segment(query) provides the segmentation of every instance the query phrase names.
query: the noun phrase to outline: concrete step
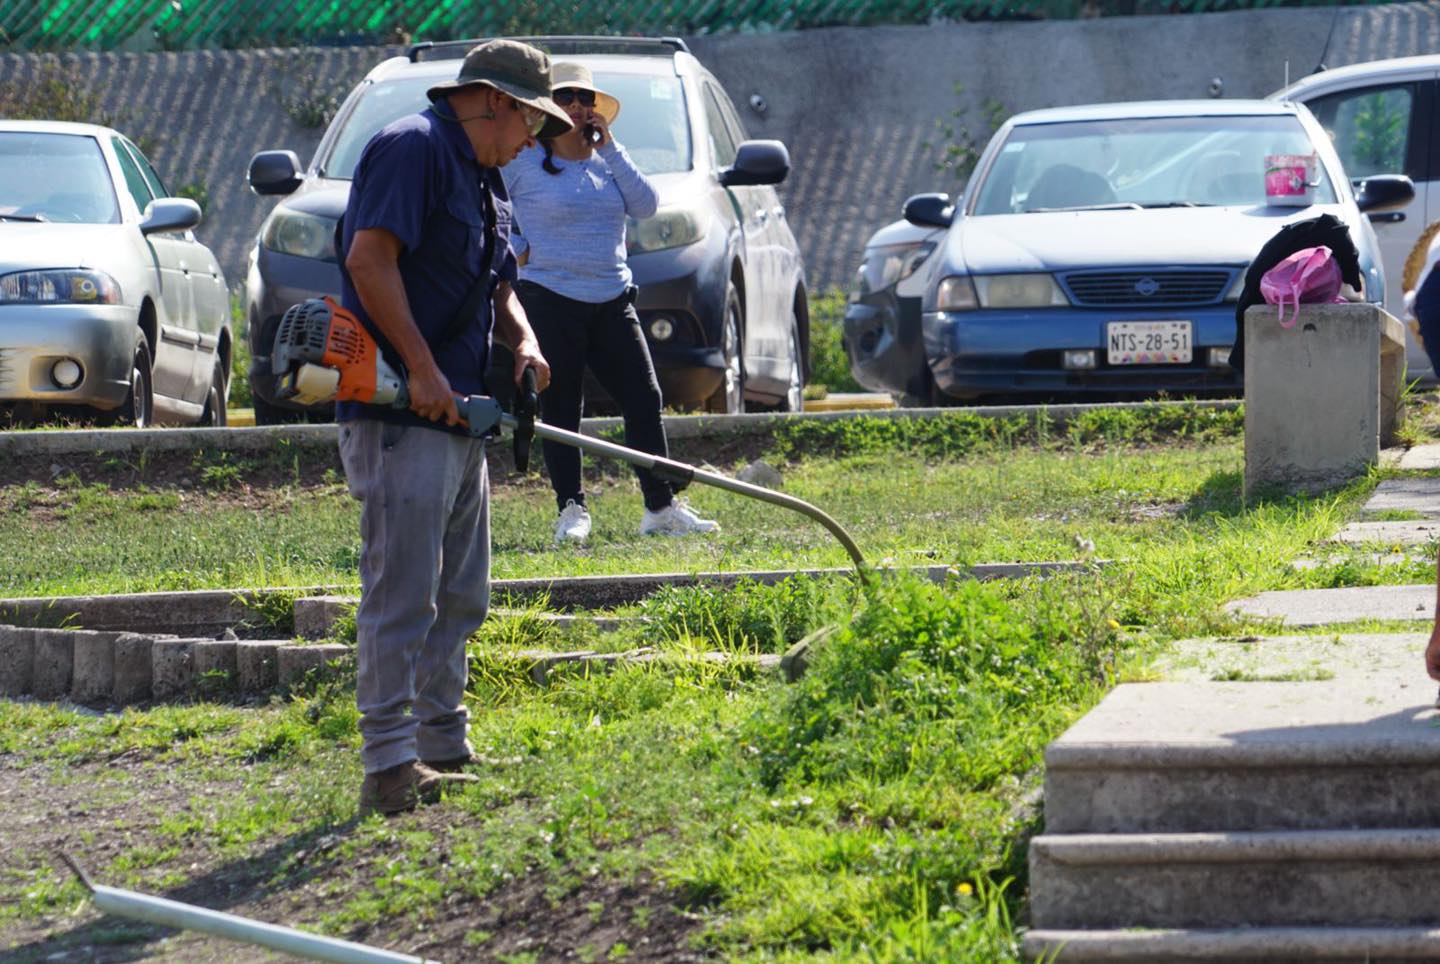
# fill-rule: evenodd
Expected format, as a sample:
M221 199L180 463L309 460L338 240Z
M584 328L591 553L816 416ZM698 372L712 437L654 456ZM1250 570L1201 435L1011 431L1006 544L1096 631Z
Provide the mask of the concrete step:
M1432 520L1354 522L1346 525L1330 541L1350 545L1411 546L1427 546L1440 540L1440 521Z
M1046 749L1045 817L1047 834L1440 827L1440 733L1432 683L1424 679L1417 649L1411 678L1343 676L1312 683L1160 683L1123 685Z
M1033 925L1040 929L1180 928L1227 926L1274 926L1440 927L1440 829L1297 831L1231 833L1042 835L1030 841L1030 906ZM1311 806L1324 807L1324 800L1312 799Z
M1409 620L1430 622L1434 620L1436 591L1434 583L1423 584L1261 592L1256 596L1227 603L1223 609L1240 615L1280 620L1284 626L1294 627L1333 625L1366 620Z
M1263 928L1240 927L1227 929L1080 930L1029 930L1023 938L1023 954L1033 959L1057 960L1061 964L1084 961L1144 962L1148 964L1178 964L1199 961L1223 961L1229 964L1295 964L1316 961L1366 962L1373 964L1440 960L1440 929L1421 927L1354 928L1350 927L1283 927Z
M330 636L340 619L353 615L360 599L358 595L323 595L296 599L294 603L294 634L303 639L322 639ZM529 613L523 610L496 608L490 610L488 618L493 619L529 615L562 631L567 631L583 627L591 628L600 633L614 632L623 626L632 625L641 621L639 617L628 618L605 616L579 615L541 611Z
M1440 519L1440 478L1430 477L1409 478L1383 480L1361 510L1368 514L1378 514L1388 512L1400 512L1411 513L1421 519Z

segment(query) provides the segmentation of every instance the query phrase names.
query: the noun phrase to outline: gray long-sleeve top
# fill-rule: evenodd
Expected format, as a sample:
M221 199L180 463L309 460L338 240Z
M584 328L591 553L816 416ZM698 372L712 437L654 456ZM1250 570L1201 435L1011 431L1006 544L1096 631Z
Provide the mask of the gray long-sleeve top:
M520 280L535 282L567 298L596 304L617 298L633 278L626 260L625 215L641 220L656 213L659 196L651 183L636 167L622 146L612 140L585 161L552 159L562 172L555 176L543 169L544 151L540 145L526 150L501 170L514 207L515 226L510 239L517 256L528 250L529 260L519 271Z

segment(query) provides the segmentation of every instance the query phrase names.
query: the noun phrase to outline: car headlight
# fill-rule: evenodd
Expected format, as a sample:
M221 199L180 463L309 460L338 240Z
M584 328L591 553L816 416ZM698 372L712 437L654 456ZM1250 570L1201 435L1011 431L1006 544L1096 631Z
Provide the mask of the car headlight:
M633 254L664 250L688 245L701 239L703 230L700 216L693 210L686 208L661 209L651 217L638 221L632 218L626 219L626 236L627 252Z
M936 302L936 311L953 311L972 310L978 307L974 287L969 276L951 276L943 279L938 288Z
M123 298L118 283L108 274L99 270L74 268L21 271L0 276L0 303L121 304Z
M914 273L936 248L938 242L931 240L893 245L883 245L867 248L863 261L857 273L855 288L852 292L852 301L865 295L891 287Z
M1060 306L1066 306L1070 303L1050 274L1022 274L979 276L973 277L980 305L986 308L1030 308Z
M269 250L285 254L335 263L334 232L338 220L279 207L274 211L264 227L261 240L262 245Z

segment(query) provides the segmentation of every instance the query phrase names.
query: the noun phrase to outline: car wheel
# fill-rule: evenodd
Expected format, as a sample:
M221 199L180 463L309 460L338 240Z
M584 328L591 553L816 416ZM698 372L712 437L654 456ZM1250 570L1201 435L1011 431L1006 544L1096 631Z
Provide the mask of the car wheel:
M778 412L800 412L803 408L803 383L801 345L798 330L798 319L792 307L789 336L789 357L787 387L786 393L778 405Z
M297 423L305 420L304 414L296 411L271 404L265 401L257 395L253 399L253 409L256 426L279 425Z
M133 355L129 390L123 404L109 415L112 424L127 425L139 428L148 428L152 426L154 404L151 359L147 341L142 335Z
M723 383L707 401L706 408L708 412L720 414L741 414L744 410L744 372L741 334L742 318L739 294L734 284L727 286L724 322L721 345L725 364Z
M223 365L217 360L214 366L211 382L207 393L205 407L199 425L210 427L223 427L227 424L225 375Z

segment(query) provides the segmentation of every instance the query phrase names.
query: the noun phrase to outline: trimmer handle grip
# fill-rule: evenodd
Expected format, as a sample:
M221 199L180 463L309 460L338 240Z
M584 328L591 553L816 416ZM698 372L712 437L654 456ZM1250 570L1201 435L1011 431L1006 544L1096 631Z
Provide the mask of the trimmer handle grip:
M517 423L513 436L513 456L516 470L523 474L528 472L529 460L534 434L534 423L538 408L538 392L536 371L533 366L527 366L522 373L520 389L515 398L515 416Z

